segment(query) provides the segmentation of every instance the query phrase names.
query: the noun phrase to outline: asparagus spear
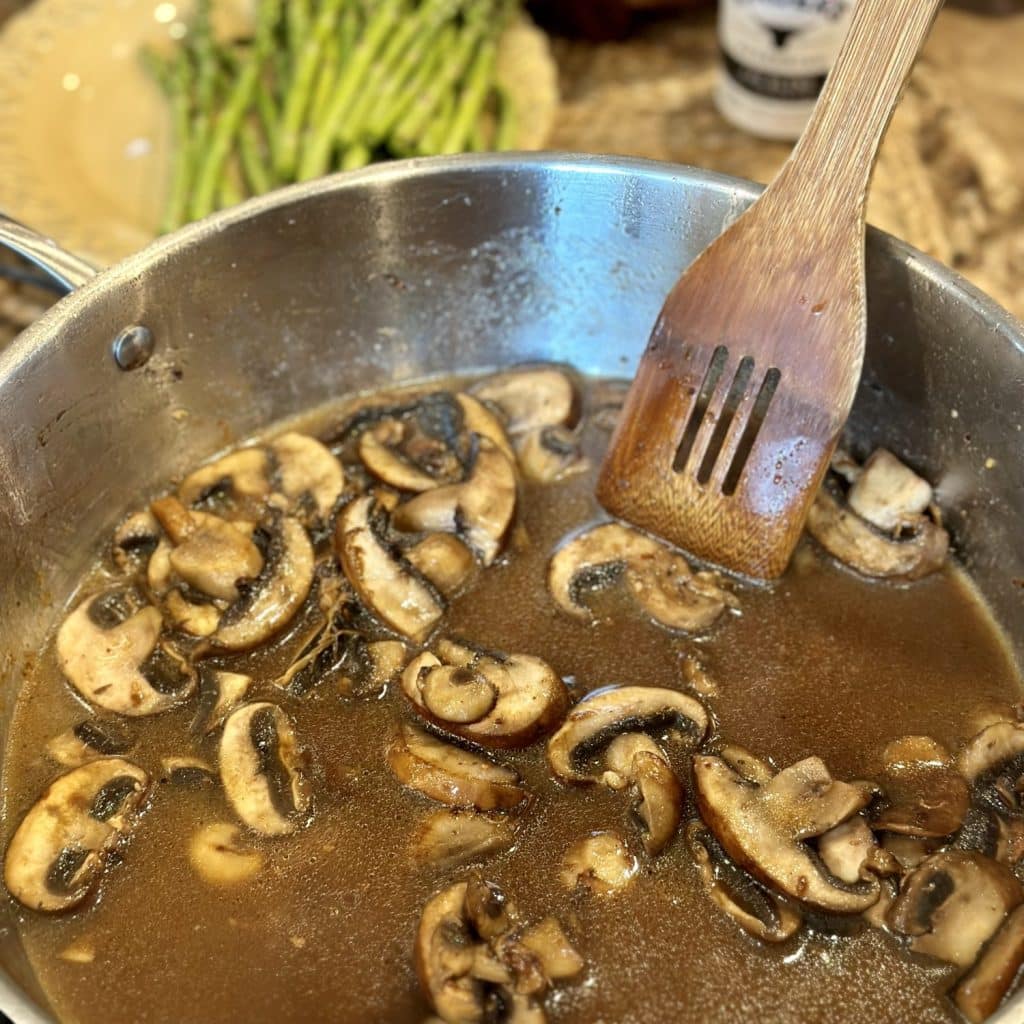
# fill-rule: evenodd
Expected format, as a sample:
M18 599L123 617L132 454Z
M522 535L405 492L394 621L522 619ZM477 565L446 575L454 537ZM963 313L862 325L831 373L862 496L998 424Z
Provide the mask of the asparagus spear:
M518 137L518 118L514 99L510 92L503 86L499 84L495 87L498 109L498 121L493 145L495 150L504 151L516 148Z
M299 161L298 178L304 180L319 176L327 170L337 135L368 69L388 37L395 29L401 6L401 0L381 0L367 21L363 33L352 54L351 58L339 77L333 97L322 122L314 128L312 136Z
M450 154L462 151L469 140L474 126L479 119L491 87L497 54L497 44L492 38L482 44L475 56L459 95L454 115L439 149L441 154Z
M241 165L250 193L258 195L269 191L276 185L268 169L269 160L262 147L257 128L252 121L244 120L239 128L238 145L238 152Z
M299 154L299 142L306 111L312 98L316 74L328 39L335 28L344 0L324 0L311 29L300 50L294 55L292 78L287 88L274 160L275 171L280 178L287 179L293 177Z
M263 0L258 9L258 21L254 44L227 96L224 105L211 134L210 141L197 172L196 183L189 212L192 219L199 219L212 211L216 200L218 185L241 122L256 93L264 61L271 48L271 44L280 9L281 0Z

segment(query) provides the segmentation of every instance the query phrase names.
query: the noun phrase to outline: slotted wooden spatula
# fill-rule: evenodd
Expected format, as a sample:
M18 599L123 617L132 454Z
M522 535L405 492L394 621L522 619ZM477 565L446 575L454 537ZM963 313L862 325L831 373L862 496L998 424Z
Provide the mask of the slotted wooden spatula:
M810 121L787 163L759 200L699 256L670 293L652 333L601 471L597 495L609 512L661 536L704 559L746 575L770 579L784 572L851 407L862 369L866 327L864 251L866 195L876 154L899 96L942 0L857 0L850 30Z

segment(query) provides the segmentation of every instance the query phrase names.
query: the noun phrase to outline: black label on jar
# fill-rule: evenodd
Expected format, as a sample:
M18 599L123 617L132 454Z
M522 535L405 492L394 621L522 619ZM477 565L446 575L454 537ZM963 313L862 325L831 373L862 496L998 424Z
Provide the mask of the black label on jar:
M722 56L725 69L729 76L746 90L757 95L774 99L799 101L816 99L825 83L826 74L800 76L782 75L757 70L741 63L723 49Z

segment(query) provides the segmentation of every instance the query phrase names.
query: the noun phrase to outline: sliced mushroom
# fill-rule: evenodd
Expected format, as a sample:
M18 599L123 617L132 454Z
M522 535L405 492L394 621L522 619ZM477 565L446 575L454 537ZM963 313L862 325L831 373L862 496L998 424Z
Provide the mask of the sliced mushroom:
M56 646L59 668L77 692L93 705L115 713L136 717L159 713L187 698L195 688L195 675L174 662L166 648L157 647L163 620L158 609L147 606L131 613L133 602L125 601L122 592L115 591L84 600L62 624L57 635Z
M475 397L498 408L503 415L506 428L511 436L520 435L541 427L556 425L572 426L578 413L578 404L575 386L569 376L560 369L549 366L519 368L492 375L474 384L470 391Z
M630 853L621 837L613 831L599 831L584 837L569 847L562 859L560 877L565 887L571 890L581 886L599 896L613 895L627 888L636 876L639 866L637 858Z
M279 517L271 523L265 563L260 574L243 596L226 610L211 641L217 646L231 651L247 650L265 642L288 625L308 596L313 582L314 566L314 552L308 535L299 521L290 517Z
M160 525L150 511L146 509L129 516L119 524L114 533L112 548L112 555L115 565L122 571L127 571L137 568L149 558L160 540Z
M449 665L427 651L408 664L402 676L402 690L419 714L432 723L454 734L489 747L510 748L526 746L561 720L569 703L568 691L559 676L541 659L524 654L490 655L463 650L463 657L456 654ZM437 646L442 655L451 654L455 645Z
M418 642L424 640L444 615L444 608L435 592L423 582L411 568L394 556L381 539L375 526L374 498L364 495L350 503L339 516L335 537L335 548L346 576L367 608L389 628Z
M178 491L181 501L188 505L213 501L239 507L244 514L255 514L270 493L270 465L267 453L262 447L248 447L235 451L199 468L185 478Z
M810 757L787 768L763 784L751 783L720 757L700 756L693 759L698 811L730 858L765 884L807 904L826 911L843 914L861 913L879 898L879 882L873 877L850 885L831 875L807 846L806 840L819 836L853 816L867 804L872 796L868 788L833 780L822 760Z
M412 859L417 863L427 863L440 868L448 868L487 859L510 848L514 841L514 831L508 820L465 811L439 810L427 816L414 834L410 848Z
M465 429L487 439L497 448L514 464L516 460L515 451L501 422L488 408L470 394L458 393L455 398L462 410Z
M686 831L688 842L707 892L714 903L734 920L744 931L763 942L778 943L788 940L799 930L803 923L801 914L777 895L765 889L732 863L701 821L692 821Z
M477 435L476 453L469 476L464 482L440 486L421 494L398 506L393 513L392 521L395 528L407 532L444 532L460 535L485 566L493 563L499 552L515 511L516 499L516 479L514 465L493 442Z
M924 837L940 837L952 834L962 825L969 806L970 796L967 784L953 765L951 754L933 739L923 736L905 736L889 743L883 752L885 805L873 818L873 827L886 831Z
M165 497L153 502L150 509L174 544L168 555L168 562L172 573L191 587L213 598L230 602L239 599L239 583L257 578L263 566L263 557L251 537L252 530L250 524L236 524L209 513L187 509L176 497Z
M475 808L481 811L510 809L525 800L526 793L516 772L470 752L435 738L415 727L403 723L387 745L386 756L390 768L401 783L436 801L458 808Z
M433 475L418 467L397 450L406 436L407 427L398 419L386 419L361 433L358 444L358 454L364 465L374 476L398 490L419 493L433 489L439 482Z
M109 855L128 833L140 810L149 785L148 775L139 767L121 758L102 758L76 768L55 780L22 819L7 849L4 867L5 882L11 895L29 909L52 912L70 909L83 901L99 879Z
M984 945L1000 927L1009 912L1019 905L1023 897L1020 884L1009 869L982 855L958 850L947 850L932 855L905 879L898 898L889 913L888 920L894 931L909 937L910 949L962 967L971 966Z
M818 853L824 865L832 875L849 884L874 876L887 876L902 873L901 864L895 856L878 845L874 835L863 817L857 815L822 834L818 841Z
M192 727L194 733L210 734L221 726L228 715L243 702L252 684L252 677L246 674L220 670L201 673L199 705Z
M225 822L214 822L200 828L192 838L189 845L189 860L197 874L210 885L228 887L239 885L252 879L261 871L264 863L263 853L247 847L242 843L238 826Z
M416 970L425 995L433 1008L447 1024L480 1024L484 1018L484 992L482 983L471 975L478 943L465 916L466 882L451 886L431 898L423 909L417 933L415 952Z
M933 500L932 486L888 451L880 448L873 452L851 483L847 503L854 513L881 531L895 535L902 529L915 528Z
M694 573L684 557L658 541L618 523L605 523L590 528L563 544L550 560L548 571L548 587L557 605L567 613L581 619L590 618L590 612L579 600L582 591L608 585L623 574L635 599L655 621L671 629L694 632L709 628L726 608L735 605L735 598L721 587L717 577L710 573Z
M60 764L66 767L77 767L89 761L106 756L123 755L132 749L132 739L124 732L113 724L86 719L49 741L46 746L48 754Z
M404 550L404 557L416 570L436 587L444 597L450 600L463 590L477 569L475 558L467 546L453 534L438 533L429 535L416 544Z
M195 789L201 786L212 784L216 777L215 771L205 760L189 755L173 755L161 759L161 765L163 773L162 780L183 788Z
M1015 782L1017 778L1024 774L1024 724L1002 720L984 728L969 741L959 755L957 762L960 773L974 786L997 784L1001 777L1005 777L1004 784L1011 779Z
M220 776L225 793L238 816L250 828L269 837L291 834L307 819L311 805L311 795L302 770L303 760L291 722L280 708L268 702L258 702L243 706L232 712L225 721L219 747Z
M590 467L590 461L582 454L579 432L562 426L545 426L530 432L523 436L518 445L518 462L525 478L536 483L553 483L587 471Z
M708 727L708 715L702 704L692 696L665 688L626 686L609 688L589 694L570 710L563 725L549 740L547 753L550 767L559 778L575 782L598 781L602 778L602 768L587 767L585 763L621 733L660 733L673 726L682 728L694 746L701 742Z
M844 465L842 475L854 479L847 498L848 507L842 507L826 485L819 493L808 516L807 527L812 536L836 559L868 577L916 580L940 568L947 556L949 541L947 532L923 510L931 501L931 487L887 452L879 449L858 472Z
M497 944L497 957L512 966L510 972L515 980L516 989L523 995L526 990L522 977L515 977L524 973L521 968L523 951L537 960L541 976L538 982L531 985L529 994L540 995L554 982L577 977L584 971L585 963L566 935L559 921L553 917L547 917L537 923L520 929L515 933L503 937Z
M291 508L299 507L303 501L311 501L317 515L325 520L333 509L344 487L344 473L339 462L325 445L310 436L295 432L288 432L273 439L268 446L278 464L275 476L277 489L288 501Z
M1024 961L1024 907L1018 907L1006 919L984 950L972 968L958 983L952 993L953 1002L971 1024L980 1024L995 1012L1011 989Z
M643 825L643 844L648 854L653 857L660 853L677 831L681 818L682 788L663 752L650 737L642 733L626 733L618 736L606 747L605 762L608 770L604 774L605 782L615 788L630 787L634 795L634 812Z
M940 839L925 838L895 833L884 833L882 839L882 847L884 851L895 859L903 873L919 866L929 856L937 851L943 844Z

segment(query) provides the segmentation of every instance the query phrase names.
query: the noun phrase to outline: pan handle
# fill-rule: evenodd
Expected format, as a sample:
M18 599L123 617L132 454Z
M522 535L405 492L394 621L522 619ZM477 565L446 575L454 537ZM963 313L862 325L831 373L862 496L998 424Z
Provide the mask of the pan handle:
M62 249L52 240L41 235L0 212L0 245L17 253L44 272L50 281L44 282L61 294L66 294L82 285L97 273L97 268L83 259Z

